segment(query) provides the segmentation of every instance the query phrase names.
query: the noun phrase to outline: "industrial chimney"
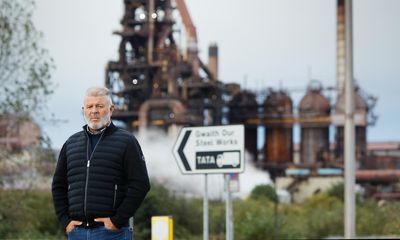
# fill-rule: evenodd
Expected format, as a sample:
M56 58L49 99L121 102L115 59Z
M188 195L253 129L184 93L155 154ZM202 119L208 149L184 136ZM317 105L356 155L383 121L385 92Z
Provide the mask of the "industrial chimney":
M208 68L212 74L213 80L218 80L219 76L218 75L218 47L216 43L213 43L209 45L209 49L208 53L209 57L208 62Z

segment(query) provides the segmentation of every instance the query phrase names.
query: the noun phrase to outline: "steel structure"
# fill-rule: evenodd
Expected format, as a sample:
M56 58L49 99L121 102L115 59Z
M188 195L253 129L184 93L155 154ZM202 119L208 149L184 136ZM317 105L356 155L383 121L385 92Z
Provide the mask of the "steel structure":
M268 89L264 89L257 93L241 89L239 84L228 83L224 84L218 80L218 45L210 44L208 63L204 63L198 56L197 39L197 32L184 0L124 0L124 13L121 20L122 30L113 32L121 37L118 60L108 62L105 72L105 85L112 90L112 97L116 107L112 119L122 121L129 130L137 130L155 127L168 130L177 125L192 126L229 124L245 124L245 147L259 166L271 172L272 177L285 174L286 167L310 167L321 161L326 166L343 167L344 117L344 61L346 57L344 23L344 0L337 0L337 72L336 103L331 103L323 94L324 88L313 85L309 88L296 111L289 95L290 91ZM375 120L371 114L376 98L363 94L358 88L355 99L356 151L358 160L362 163L366 156L366 133L368 125ZM295 163L293 157L293 127L297 124L301 129L301 157L299 163ZM336 127L335 150L329 148L329 128L332 124ZM257 149L260 130L264 128L264 149Z
M282 90L278 91L275 91L271 89L264 102L263 114L266 121L265 125L265 145L264 149L265 153L264 165L273 168L282 166L283 168L287 164L293 162L293 123L285 123L285 119L293 118L293 103L287 92Z
M223 104L222 99L224 86L199 58L197 52L197 41L196 30L192 22L184 1L160 0L124 0L125 11L121 22L123 30L114 32L122 38L119 47L119 60L107 62L105 85L111 89L116 108L113 119L123 121L129 129L137 129L141 127L158 126L165 129L174 124L185 125L221 124ZM217 45L211 47L213 63L215 64L218 50ZM187 41L183 43L178 40L185 34ZM182 26L178 26L179 19ZM218 69L213 65L213 70Z
M250 119L259 119L259 106L256 100L256 95L250 91L244 90L234 95L232 99L229 103L229 122L232 124L242 124L246 122ZM245 126L245 146L246 150L250 153L253 160L257 161L257 155L258 151L257 146L257 125L247 124Z
M368 123L367 118L369 107L365 99L356 88L354 95L354 103L355 107L354 111L355 117L355 142L356 150L355 148L356 156L356 160L360 162L365 161L366 157L367 149L367 127ZM339 123L336 127L335 143L336 141L335 157L338 162L343 162L344 154L344 126ZM340 115L345 115L344 109L345 105L345 101L344 94L339 94L335 109L335 114Z
M306 95L301 99L299 109L299 116L304 119L310 119L311 121L302 123L300 124L301 128L301 149L300 147L301 154L300 159L302 163L311 165L318 163L324 164L330 160L329 145L329 123L323 123L316 121L312 121L313 119L317 119L321 117L329 117L331 108L329 100L322 95L322 87L319 83L314 81L309 86Z

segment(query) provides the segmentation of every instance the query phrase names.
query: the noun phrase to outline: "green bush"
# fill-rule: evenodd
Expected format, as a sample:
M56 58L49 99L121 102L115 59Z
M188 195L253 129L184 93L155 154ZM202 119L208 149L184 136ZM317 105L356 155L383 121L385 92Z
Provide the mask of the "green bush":
M163 186L156 183L152 183L152 187L141 206L138 210L135 216L135 226L134 228L137 239L151 239L151 217L163 215L172 216L174 223L174 233L175 239L192 239L194 236L202 234L202 201L198 199L188 199L182 196L171 193Z
M64 236L60 228L54 212L51 196L50 192L44 192L21 190L0 190L0 239L16 238L20 238L24 239L23 236L31 236L30 239L46 239L51 238L51 236L59 237Z
M319 239L330 236L343 236L343 203L338 197L321 193L311 197L302 204L283 204L275 203L266 197L254 197L244 200L234 200L233 205L235 239L241 240L296 239ZM0 239L65 239L65 235L59 225L55 215L50 192L19 190L0 190ZM135 239L151 239L151 216L168 215L173 216L174 224L174 240L180 240L188 239L193 240L202 240L203 226L203 202L201 198L186 198L181 195L172 193L160 184L153 183L150 191L135 217ZM377 203L371 199L357 204L356 220L356 232L358 236L368 236L375 235L396 237L400 235L400 202ZM209 205L209 235L211 240L220 240L225 239L225 201L210 200Z
M251 192L250 197L251 199L260 200L267 199L271 201L272 202L277 203L278 201L278 196L276 192L274 187L270 185L257 185Z
M385 218L382 222L384 225L382 229L382 235L389 236L400 236L400 213L399 215L400 209L400 202L391 202L378 207L382 210L381 214L386 217Z
M255 240L263 240L274 239L275 223L273 207L273 204L268 201L263 202L251 199L243 201L234 201L234 226L235 238L239 240L246 240L250 239Z
M326 192L327 195L332 197L336 197L337 198L343 202L345 193L344 194L345 188L345 186L343 182L338 182L340 183L333 184ZM361 194L360 193L356 193L356 203L358 204L362 203L363 198Z
M303 207L298 205L292 204L283 204L278 209L278 215L281 220L277 230L277 239L297 239L306 238L307 234L307 221L305 221L305 212Z
M369 200L357 207L357 212L356 217L357 227L356 231L358 235L366 236L371 235L381 235L388 236L395 235L400 236L400 218L399 214L400 208L400 202L393 202L381 204L373 200Z
M307 238L318 239L330 236L343 236L343 215L344 217L343 208L343 202L336 198L337 197L332 197L325 194L318 194L308 199L304 204L304 221L306 221L307 233Z
M225 229L226 223L226 214L225 209L226 205L225 201L215 201L215 200L209 202L209 226L210 236L214 236L216 240L217 239L225 239L226 227ZM201 214L203 214L203 210L201 208ZM200 229L201 231L202 229L202 224ZM202 231L201 233L201 237L202 235ZM199 217L202 218L202 216Z

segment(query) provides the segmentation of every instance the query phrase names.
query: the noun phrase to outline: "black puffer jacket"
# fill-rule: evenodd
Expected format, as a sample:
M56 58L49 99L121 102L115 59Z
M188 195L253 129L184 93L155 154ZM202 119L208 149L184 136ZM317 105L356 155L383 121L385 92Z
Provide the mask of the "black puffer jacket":
M109 217L116 227L126 226L130 217L134 215L150 188L149 180L143 154L135 137L130 133L115 126L111 123L105 130L90 156L90 144L86 130L74 134L66 141L61 150L53 179L52 187L53 199L56 212L62 226L66 227L71 220L78 220L88 222L93 222L94 218L103 217Z

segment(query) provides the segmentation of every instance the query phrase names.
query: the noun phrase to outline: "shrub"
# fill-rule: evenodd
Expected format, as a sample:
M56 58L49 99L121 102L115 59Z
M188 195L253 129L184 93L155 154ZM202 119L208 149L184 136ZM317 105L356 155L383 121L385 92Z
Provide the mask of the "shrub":
M308 199L304 204L304 220L307 224L306 226L307 238L318 239L330 236L343 236L343 204L340 200L335 197L332 197L325 194L318 194Z
M253 199L249 199L245 201L236 201L234 204L234 219L235 221L234 226L235 238L239 240L246 240L250 239L255 240L263 240L274 239L275 221L274 217L273 204L267 201L262 203Z
M277 195L274 187L270 185L257 185L251 192L250 197L251 199L260 200L267 199L271 201L272 202L277 203L278 201L278 195Z
M0 239L17 238L22 237L20 236L30 234L33 236L47 236L46 239L50 236L57 236L59 237L63 235L62 231L60 228L54 212L51 196L50 192L44 192L21 190L4 190L0 189Z
M146 198L141 206L138 210L135 216L135 236L139 239L151 239L151 217L154 216L167 215L173 217L174 225L174 235L176 239L191 239L191 236L200 235L202 234L202 203L200 200L192 199L186 199L185 197L171 193L163 186L157 183L152 183L152 187Z

